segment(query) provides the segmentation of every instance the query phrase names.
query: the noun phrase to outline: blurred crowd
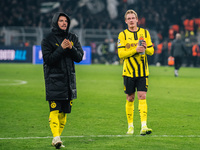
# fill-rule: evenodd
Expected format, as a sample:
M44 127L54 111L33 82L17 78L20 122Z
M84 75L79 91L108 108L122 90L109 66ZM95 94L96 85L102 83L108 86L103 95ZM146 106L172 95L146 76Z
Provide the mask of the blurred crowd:
M62 11L66 12L69 16L77 21L75 28L79 28L81 27L85 28L106 29L121 29L126 28L126 24L124 22L124 14L127 9L134 9L138 13L139 19L139 26L145 27L151 29L155 29L160 35L161 41L165 38L169 37L168 32L170 28L174 25L179 25L177 30L181 31L185 30L184 22L187 18L188 20L200 18L200 0L194 0L191 2L187 0L161 0L163 1L155 0L78 0L74 1L66 0L61 0L55 1L60 4L58 6L52 5L52 8L45 12L42 11L44 5L41 4L49 2L46 0L24 0L26 1L18 0L1 0L0 22L0 26L26 26L49 27L50 25L51 19L54 13L58 11ZM196 20L195 24L199 26L198 20ZM193 31L196 32L196 25ZM51 7L50 5L46 5L46 7Z
M0 8L1 8L0 13L0 27L5 26L22 26L41 27L43 28L50 27L51 20L54 13L58 11L62 11L67 13L72 20L72 28L78 28L107 29L122 30L126 28L126 24L124 22L124 16L125 12L129 9L134 9L138 13L139 19L138 26L150 29L157 31L157 35L159 39L159 44L166 45L165 43L170 43L174 38L176 33L181 33L184 41L190 46L187 47L192 47L198 42L195 38L200 27L200 1L198 0L188 1L190 0L155 0L78 0L74 1L68 0L58 0L50 4L48 0L2 0ZM165 56L159 46L155 44L156 54L161 56ZM154 61L159 62L163 64L157 57ZM192 48L191 49L191 57L192 55Z

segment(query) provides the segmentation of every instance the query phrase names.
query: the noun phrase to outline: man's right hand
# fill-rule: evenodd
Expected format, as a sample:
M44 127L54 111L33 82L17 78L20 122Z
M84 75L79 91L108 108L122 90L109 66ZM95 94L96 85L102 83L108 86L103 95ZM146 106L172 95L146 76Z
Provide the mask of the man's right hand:
M70 41L68 39L64 39L61 44L61 46L64 50L65 49L67 48L72 49L72 45Z

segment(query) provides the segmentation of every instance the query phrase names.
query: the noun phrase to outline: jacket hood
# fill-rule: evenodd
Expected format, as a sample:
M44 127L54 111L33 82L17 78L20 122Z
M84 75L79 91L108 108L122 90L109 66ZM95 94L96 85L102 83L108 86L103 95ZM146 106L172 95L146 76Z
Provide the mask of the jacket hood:
M52 19L52 23L51 24L53 33L54 32L55 32L59 34L65 34L69 32L70 23L70 19L68 15L62 12L58 12L56 13L55 13ZM66 30L61 30L58 25L58 20L60 16L65 16L66 17L68 21L68 25Z

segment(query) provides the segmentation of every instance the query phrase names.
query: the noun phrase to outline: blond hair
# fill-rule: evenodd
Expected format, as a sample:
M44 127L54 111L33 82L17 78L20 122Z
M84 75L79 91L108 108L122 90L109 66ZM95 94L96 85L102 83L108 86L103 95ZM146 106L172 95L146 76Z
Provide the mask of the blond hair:
M133 10L129 9L131 10L127 10L124 17L126 21L126 18L129 13L130 14L135 14L135 15L138 20L138 16L137 13Z

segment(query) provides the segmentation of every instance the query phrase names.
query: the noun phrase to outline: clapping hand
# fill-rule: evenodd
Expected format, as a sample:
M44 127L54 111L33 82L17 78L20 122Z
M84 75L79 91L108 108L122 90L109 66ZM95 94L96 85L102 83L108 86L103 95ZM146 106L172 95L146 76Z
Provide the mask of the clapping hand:
M64 50L65 49L67 48L72 49L72 45L70 41L68 40L70 39L64 39L62 43L61 42L61 46Z

